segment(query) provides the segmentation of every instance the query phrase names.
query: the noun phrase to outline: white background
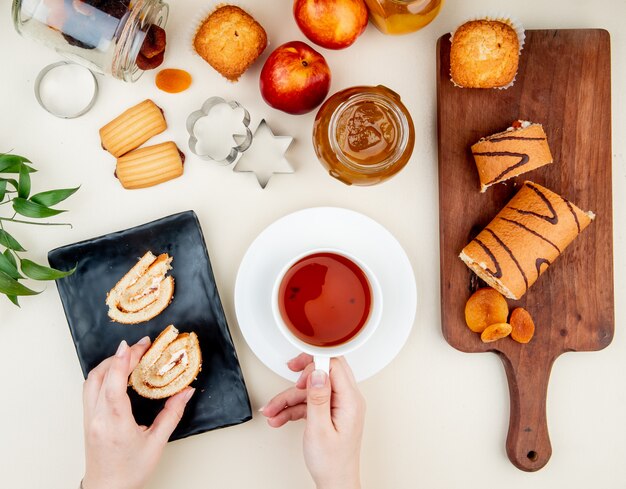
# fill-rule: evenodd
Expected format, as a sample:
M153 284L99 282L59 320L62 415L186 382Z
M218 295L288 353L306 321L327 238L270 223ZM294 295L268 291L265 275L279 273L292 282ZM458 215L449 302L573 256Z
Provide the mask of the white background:
M189 0L171 0L166 67L184 68L195 77L191 89L175 96L155 89L153 72L132 85L100 76L100 96L91 112L77 120L59 120L41 110L33 95L33 82L40 68L61 58L53 51L19 36L12 27L9 0L0 0L0 151L24 154L37 165L33 191L79 185L82 189L65 204L74 228L8 227L30 252L28 257L44 263L51 248L132 226L183 210L194 209L202 224L216 279L255 411L288 384L260 363L242 339L234 313L233 292L237 268L250 242L271 222L292 211L314 206L341 206L361 212L384 224L406 249L414 268L419 295L416 322L406 347L388 368L361 384L368 406L362 461L365 488L603 488L626 488L626 341L622 333L626 292L625 269L626 175L623 146L626 124L623 82L626 78L625 0L479 1L448 0L439 17L424 30L404 37L385 37L371 25L353 47L336 53L321 49L333 71L332 92L357 84L384 84L399 92L414 117L417 138L412 160L397 178L373 188L350 188L331 179L317 162L310 140L313 115L288 116L266 106L258 91L258 74L270 48L237 84L228 83L191 51L189 39L199 19L214 4ZM494 354L470 355L453 350L442 338L440 319L436 120L436 39L472 15L501 11L517 17L527 29L570 28L607 28L612 38L613 169L616 323L615 341L601 353L568 353L555 362L548 394L548 421L553 448L552 461L541 471L530 474L519 471L508 460L504 449L509 415L508 387L500 360ZM84 471L81 402L82 376L55 285L49 283L39 297L25 298L20 310L0 296L0 331L2 339L0 362L0 487L62 489L76 486ZM274 431L256 414L254 420L243 425L196 436L169 445L149 488L312 488L301 454L302 423ZM296 174L274 176L265 190L258 188L253 176L233 173L230 169L198 160L186 150L185 117L211 95L238 100L251 111L253 128L264 117L276 133L296 138L287 156L296 168ZM152 142L174 139L188 156L183 177L152 189L126 192L113 177L114 159L101 149L97 129L126 108L148 97L164 108L170 128ZM291 16L291 0L264 1L240 0L267 30L272 48L292 39L304 40Z

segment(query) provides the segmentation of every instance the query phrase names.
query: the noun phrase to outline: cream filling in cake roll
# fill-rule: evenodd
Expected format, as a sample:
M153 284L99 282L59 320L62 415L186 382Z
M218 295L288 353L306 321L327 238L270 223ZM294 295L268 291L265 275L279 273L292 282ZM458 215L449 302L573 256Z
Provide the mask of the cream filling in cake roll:
M559 195L537 184L527 181L519 191L479 235L462 250L459 256L481 279L510 299L519 299L537 279L549 267L571 242L578 235L587 227L595 216L590 212L585 212Z
M146 398L159 399L169 397L179 392L192 382L197 376L201 368L202 359L198 339L195 333L181 333L171 324L156 339L131 374L129 383L137 393Z
M485 192L488 187L511 178L553 162L553 158L547 141L547 137L541 125L524 121L517 121L514 126L509 128L505 131L482 139L471 147L478 172L481 186L481 192Z
M125 324L134 324L146 321L156 316L166 308L172 300L174 289L174 278L166 275L171 268L172 257L164 253L156 257L148 251L131 270L125 275L107 295L106 303L109 308L108 315L114 321Z

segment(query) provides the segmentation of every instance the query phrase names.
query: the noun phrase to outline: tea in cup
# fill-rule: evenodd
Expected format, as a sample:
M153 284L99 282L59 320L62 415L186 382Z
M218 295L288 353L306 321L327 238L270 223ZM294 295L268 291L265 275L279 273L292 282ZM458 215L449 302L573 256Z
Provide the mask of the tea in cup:
M362 346L373 333L380 321L382 313L382 295L379 283L366 265L349 253L333 249L315 249L295 257L281 270L275 282L272 297L272 304L275 321L281 332L289 342L301 351L311 354L315 359L316 368L328 371L330 358L347 354Z

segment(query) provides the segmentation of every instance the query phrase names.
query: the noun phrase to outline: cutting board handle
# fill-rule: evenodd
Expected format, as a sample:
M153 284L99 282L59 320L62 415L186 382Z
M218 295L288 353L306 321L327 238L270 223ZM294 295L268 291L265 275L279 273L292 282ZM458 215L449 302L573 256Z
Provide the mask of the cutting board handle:
M500 355L506 370L510 394L510 416L506 447L508 458L519 469L530 472L536 471L545 466L551 457L552 451L547 425L546 408L547 389L551 370L555 358L548 358L544 356L519 362L515 369L507 357Z

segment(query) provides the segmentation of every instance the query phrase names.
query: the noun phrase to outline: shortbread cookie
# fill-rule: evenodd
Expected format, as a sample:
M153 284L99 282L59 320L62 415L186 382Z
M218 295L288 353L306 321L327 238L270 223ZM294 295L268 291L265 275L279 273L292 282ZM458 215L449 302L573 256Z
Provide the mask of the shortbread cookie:
M116 118L101 128L99 132L103 148L110 152L114 157L119 157L138 147L152 137L164 131L167 126L162 110L151 100L148 99L128 109Z
M116 175L125 189L138 189L153 186L178 177L182 175L184 170L184 156L179 150L175 143L170 141L155 145L139 148L117 159Z

